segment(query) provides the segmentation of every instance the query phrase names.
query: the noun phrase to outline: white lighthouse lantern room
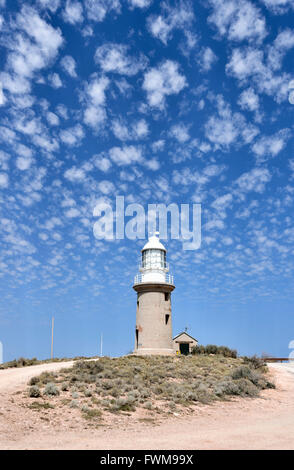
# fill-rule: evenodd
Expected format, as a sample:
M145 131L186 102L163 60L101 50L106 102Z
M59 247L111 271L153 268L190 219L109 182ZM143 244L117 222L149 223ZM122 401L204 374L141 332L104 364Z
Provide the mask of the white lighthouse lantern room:
M135 278L133 287L137 294L136 330L135 331L135 354L173 354L171 306L171 293L175 288L173 277L169 273L169 267L166 260L166 249L159 239L157 231L154 235L150 236L148 241L141 251L142 255L139 269L140 273Z

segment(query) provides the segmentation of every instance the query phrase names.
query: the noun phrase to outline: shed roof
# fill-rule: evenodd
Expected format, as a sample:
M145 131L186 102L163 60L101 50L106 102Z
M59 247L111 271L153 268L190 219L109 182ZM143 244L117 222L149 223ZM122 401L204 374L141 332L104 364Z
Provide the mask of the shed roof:
M186 335L188 336L195 341L198 342L198 340L193 337L186 332L184 332L186 331L182 332L175 336L173 339L174 340L178 338L182 335Z

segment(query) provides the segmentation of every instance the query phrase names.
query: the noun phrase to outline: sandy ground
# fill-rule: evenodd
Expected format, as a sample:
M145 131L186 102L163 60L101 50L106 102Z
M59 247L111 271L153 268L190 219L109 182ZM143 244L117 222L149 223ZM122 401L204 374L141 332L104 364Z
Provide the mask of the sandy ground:
M136 419L132 416L115 417L113 423L101 424L94 427L77 418L77 410L71 411L72 415L64 415L62 409L51 411L50 420L46 416L47 410L37 413L23 405L23 392L29 379L45 370L57 370L62 367L70 367L72 362L54 363L0 371L0 449L154 449L294 449L294 365L284 364L270 365L271 374L276 384L276 390L263 391L260 398L252 399L234 399L228 402L218 402L211 405L201 405L188 415L165 418L156 418L156 424Z

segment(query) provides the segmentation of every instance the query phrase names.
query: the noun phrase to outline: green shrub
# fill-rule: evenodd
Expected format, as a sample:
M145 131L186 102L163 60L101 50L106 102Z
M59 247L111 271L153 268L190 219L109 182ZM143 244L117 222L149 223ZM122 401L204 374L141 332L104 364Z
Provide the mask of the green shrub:
M259 391L257 387L249 380L245 378L240 378L235 381L236 386L237 384L238 390L236 394L237 394L241 396L248 396L253 397L257 396Z
M197 345L193 347L191 353L194 355L200 354L204 355L211 354L217 354L230 358L237 358L237 351L229 348L225 346L221 346L211 345L212 344L205 346L201 345Z
M244 362L255 369L258 369L266 367L266 363L264 359L262 358L260 358L255 355L250 357L244 356L243 358Z
M104 380L101 384L102 388L106 390L110 390L113 386L113 384L111 380L105 379L107 380Z
M52 373L48 372L43 372L39 377L40 384L41 383L45 385L47 385L46 384L54 381L56 376Z
M72 400L69 405L71 409L72 408L78 408L79 406L79 404L77 400Z
M152 408L152 402L148 401L147 401L144 406L146 409L151 410Z
M39 387L36 385L32 385L29 390L29 397L36 398L40 397L41 395L41 393Z
M69 386L67 382L63 382L61 385L61 390L63 391L67 391L69 390Z
M97 409L91 409L86 407L82 407L82 410L84 418L88 419L92 419L99 418L99 420L102 416L102 411Z
M29 385L33 386L34 385L38 384L40 382L40 378L38 377L32 377L29 382Z
M135 411L134 400L132 397L128 397L126 398L118 398L114 403L111 408L115 411Z
M259 374L258 374L248 366L244 365L243 365L233 370L233 371L231 375L233 379L236 379L245 378L255 383L257 382L260 376Z
M50 382L46 384L44 392L46 395L55 396L59 395L59 391L57 387L54 383Z

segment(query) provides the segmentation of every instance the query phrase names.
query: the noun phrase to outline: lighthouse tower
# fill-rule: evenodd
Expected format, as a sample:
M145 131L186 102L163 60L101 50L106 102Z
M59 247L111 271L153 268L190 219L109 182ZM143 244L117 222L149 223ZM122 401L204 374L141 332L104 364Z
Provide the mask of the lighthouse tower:
M139 268L140 273L135 278L133 287L137 294L137 310L136 317L135 346L134 353L142 355L153 354L173 354L171 306L171 293L174 289L173 276L168 274L169 268L166 262L166 249L160 241L156 231L155 235L151 236L141 251L142 253L142 259Z

